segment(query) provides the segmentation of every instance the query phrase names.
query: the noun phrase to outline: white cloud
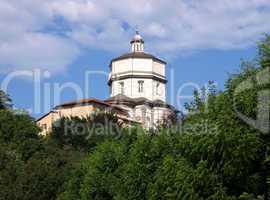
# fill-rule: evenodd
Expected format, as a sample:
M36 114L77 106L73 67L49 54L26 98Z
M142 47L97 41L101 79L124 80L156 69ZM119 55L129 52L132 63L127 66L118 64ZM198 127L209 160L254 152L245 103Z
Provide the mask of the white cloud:
M64 70L76 57L79 53L79 50L72 40L55 35L56 34L42 32L41 30L52 22L54 14L49 4L53 2L49 0L45 3L42 1L32 1L22 0L18 1L14 0L5 1L0 1L0 73L6 73L13 70L20 69L32 69L36 68L45 69L54 72L58 72Z
M100 0L68 0L68 3L58 0L53 6L56 13L63 16L73 27L69 35L73 39L81 44L86 45L92 48L99 48L113 51L118 50L122 46L126 48L127 43L133 30L124 30L122 24L124 22L128 23L131 27L139 26L148 43L148 47L155 51L171 53L188 50L213 48L220 49L230 49L247 47L251 45L266 32L270 31L270 13L270 0L264 0L193 0L138 0L134 2L133 0L120 0L116 1ZM119 45L121 41L122 45Z
M78 49L71 44L65 39L59 37L46 34L38 33L33 34L27 33L29 34L21 35L18 40L14 39L10 41L6 42L2 42L0 49L0 69L2 68L3 73L18 69L28 69L37 68L51 71L52 72L59 72L65 69L65 67L69 65L71 61L75 59L78 54Z
M119 0L115 1L101 0L1 0L0 5L0 71L10 68L39 68L61 71L74 61L81 47L87 47L91 49L99 49L117 52L127 50L129 40L134 31L131 27L138 25L146 41L146 49L156 52L176 55L180 52L212 48L219 49L226 49L244 48L253 45L263 34L270 31L270 0L264 0L149 0ZM62 24L54 20L57 18L61 19Z

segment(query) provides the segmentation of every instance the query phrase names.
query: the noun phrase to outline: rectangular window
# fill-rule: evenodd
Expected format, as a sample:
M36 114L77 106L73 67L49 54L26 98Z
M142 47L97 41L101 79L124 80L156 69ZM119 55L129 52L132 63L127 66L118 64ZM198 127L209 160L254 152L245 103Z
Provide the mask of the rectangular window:
M139 93L143 93L144 87L143 89L144 81L140 80L139 82L138 80L138 91Z
M160 91L160 83L158 81L156 84L156 95L159 95L160 94L159 89Z
M121 82L119 83L120 87L120 93L123 94L124 94L124 82Z

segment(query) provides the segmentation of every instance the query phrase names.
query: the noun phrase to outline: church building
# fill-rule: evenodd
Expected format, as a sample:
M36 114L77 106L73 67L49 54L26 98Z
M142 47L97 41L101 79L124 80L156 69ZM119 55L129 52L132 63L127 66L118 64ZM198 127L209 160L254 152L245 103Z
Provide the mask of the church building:
M123 55L112 60L110 66L110 72L108 84L110 88L110 98L104 101L112 105L117 105L126 110L127 110L131 119L141 122L145 129L154 128L165 119L176 114L176 111L174 107L166 103L166 86L167 82L166 75L166 62L150 54L144 52L144 41L142 37L137 31L135 35L130 42L131 46L131 52Z
M54 122L60 118L72 116L85 117L98 110L109 111L114 113L122 120L126 122L135 122L141 124L146 130L151 128L155 129L158 125L175 117L178 111L172 106L166 103L166 86L167 82L166 75L166 62L144 51L144 40L137 30L130 43L131 45L131 52L122 55L111 60L110 65L110 73L108 79L108 85L110 89L110 96L107 100L87 99L83 99L56 106L51 112L38 119L37 123L42 129L44 134L48 133L51 129Z

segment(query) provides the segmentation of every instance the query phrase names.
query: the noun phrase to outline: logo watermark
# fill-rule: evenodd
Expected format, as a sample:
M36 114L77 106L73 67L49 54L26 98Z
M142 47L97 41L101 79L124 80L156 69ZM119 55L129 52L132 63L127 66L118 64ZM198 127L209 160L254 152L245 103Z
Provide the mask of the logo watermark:
M255 128L263 133L269 133L270 129L270 120L269 116L270 112L270 90L269 86L270 82L270 73L269 68L265 68L257 73L255 77L250 77L239 84L236 88L234 92L234 108L235 112L239 118L252 127ZM252 89L256 89L257 95L257 115L256 119L254 119L244 114L238 110L236 100L238 99L238 95ZM268 88L266 87L268 84Z

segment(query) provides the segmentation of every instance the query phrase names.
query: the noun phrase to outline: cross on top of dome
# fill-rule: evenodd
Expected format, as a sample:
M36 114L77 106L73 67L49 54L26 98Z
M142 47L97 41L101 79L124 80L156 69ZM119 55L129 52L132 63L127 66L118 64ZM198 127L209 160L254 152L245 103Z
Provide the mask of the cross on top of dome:
M136 30L135 34L132 39L131 42L132 43L136 42L140 42L144 43L144 41L141 35L140 35L138 30Z

